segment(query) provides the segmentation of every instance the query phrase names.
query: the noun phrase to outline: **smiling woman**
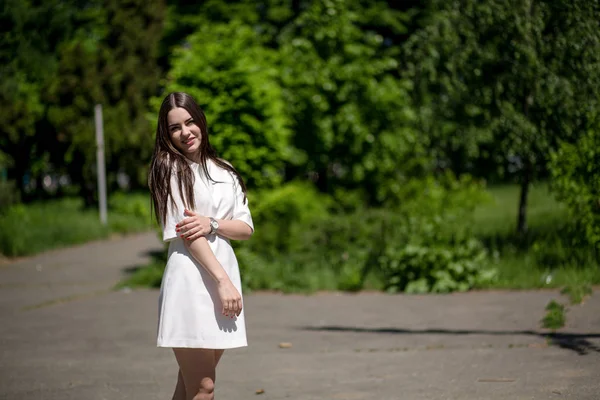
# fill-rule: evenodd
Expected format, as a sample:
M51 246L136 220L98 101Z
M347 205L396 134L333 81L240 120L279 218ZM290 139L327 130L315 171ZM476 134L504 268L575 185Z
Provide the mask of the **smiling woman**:
M168 127L174 146L189 158L196 157L201 141L201 136L200 129L186 109L178 107L171 110L168 114Z
M155 147L149 175L149 185L157 219L163 228L163 240L169 243L168 258L160 290L157 346L173 348L179 367L178 380L173 399L212 399L214 394L215 369L224 349L247 346L239 267L230 240L249 239L254 229L242 179L232 165L217 157L215 150L210 145L205 114L190 95L176 92L168 95L160 108Z

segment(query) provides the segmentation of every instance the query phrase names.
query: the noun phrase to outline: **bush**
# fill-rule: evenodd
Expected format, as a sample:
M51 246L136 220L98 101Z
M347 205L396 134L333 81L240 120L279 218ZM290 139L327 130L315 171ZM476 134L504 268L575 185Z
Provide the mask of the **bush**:
M487 253L480 242L474 238L454 243L436 243L408 244L399 247L388 245L379 260L379 267L384 274L385 289L391 292L424 293L430 292L443 293L455 291L466 291L477 285L485 284L495 278L496 271L486 265L489 261L487 257Z
M299 290L334 289L352 291L363 289L370 277L378 289L386 288L391 291L421 292L426 291L444 292L469 289L494 278L494 270L486 267L487 255L482 245L472 234L469 216L472 208L485 198L480 185L466 179L456 180L448 175L443 183L432 179L411 182L411 198L399 204L396 209L363 209L342 213L328 212L330 201L307 184L293 184L263 195L254 216L258 232L248 244L238 245L239 258L245 285L250 289Z
M382 274L386 290L393 292L401 291L411 293L467 291L477 285L487 283L495 278L496 270L490 267L487 252L482 244L473 233L473 212L478 205L490 201L490 197L484 190L483 184L465 175L458 179L449 172L435 179L431 177L420 180L411 180L404 190L405 201L398 206L403 218L393 223L387 218L384 249L378 259L378 267Z
M265 257L274 257L280 254L289 252L296 244L297 238L310 222L327 216L332 205L331 199L327 196L319 193L309 182L292 182L275 189L263 191L250 198L253 219L257 228L251 242L248 243L254 251Z
M551 188L555 193L558 199L566 204L572 217L579 225L581 234L573 236L573 245L579 245L583 242L592 245L596 251L600 250L600 127L596 130L589 130L576 144L564 143L551 156L550 169L552 176Z
M232 242L235 247L245 290L274 290L286 292L299 291L333 290L356 291L366 288L408 292L412 293L462 291L490 281L494 278L495 270L488 267L487 252L472 233L472 209L486 199L482 185L467 178L456 179L449 174L438 180L430 178L412 181L405 189L407 198L392 209L361 208L358 201L349 209L345 206L340 207L327 196L320 193L309 182L291 182L279 188L250 195L250 203L256 228L252 241ZM157 285L160 268L153 264L150 270L136 273L135 279L146 279L150 285Z

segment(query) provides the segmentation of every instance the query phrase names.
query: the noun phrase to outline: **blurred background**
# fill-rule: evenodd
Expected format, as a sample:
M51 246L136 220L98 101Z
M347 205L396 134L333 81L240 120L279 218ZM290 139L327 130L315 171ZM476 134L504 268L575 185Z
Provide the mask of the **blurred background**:
M185 91L194 96L207 114L212 144L244 177L257 230L252 240L236 244L246 290L310 291L323 290L382 290L413 293L462 291L481 288L571 287L584 292L600 281L600 8L597 0L459 0L455 1L299 0L232 1L102 0L3 0L0 18L2 33L0 56L0 254L9 258L125 233L158 229L151 214L147 178L160 102L170 91ZM99 221L94 105L103 106L108 204L108 225ZM122 285L159 286L164 264L164 252L126 278Z

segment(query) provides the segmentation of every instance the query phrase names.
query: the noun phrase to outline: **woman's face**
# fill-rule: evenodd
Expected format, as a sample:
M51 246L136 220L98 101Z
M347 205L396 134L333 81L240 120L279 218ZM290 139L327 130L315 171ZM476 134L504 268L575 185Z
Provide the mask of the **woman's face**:
M195 159L198 153L201 141L201 132L199 127L185 108L175 108L170 110L167 116L168 128L169 134L172 142L175 147L180 150L182 154L191 159Z

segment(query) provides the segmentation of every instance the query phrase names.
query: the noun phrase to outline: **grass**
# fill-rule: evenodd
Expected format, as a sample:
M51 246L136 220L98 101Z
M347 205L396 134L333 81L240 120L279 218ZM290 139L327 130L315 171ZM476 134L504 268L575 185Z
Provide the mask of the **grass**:
M543 327L549 329L556 330L564 327L566 318L566 309L564 305L559 303L554 300L551 300L546 307L546 313L541 322Z
M150 264L137 268L126 278L117 284L116 288L118 289L126 287L134 288L139 287L159 288L161 284L164 270L166 262L158 258L153 260Z
M20 204L11 207L0 215L0 253L6 257L12 257L30 255L49 250L87 242L108 237L113 234L120 234L143 231L151 228L150 208L148 196L144 194L114 194L109 200L108 225L100 224L98 211L94 209L84 209L82 200L77 198L68 198L24 205Z
M562 292L560 293L568 296L571 304L582 304L586 298L592 294L592 290L591 285L585 284L583 285L569 285L563 288Z
M489 188L493 201L480 206L474 212L474 231L490 251L491 259L498 272L496 280L476 288L516 289L563 288L574 304L581 302L590 292L590 286L600 284L600 269L594 254L588 248L579 248L570 241L572 229L567 210L555 201L544 183L531 186L527 215L529 230L526 236L515 235L519 189L515 184ZM81 200L74 198L11 207L0 214L0 253L7 257L22 256L108 237L116 233L120 234L155 229L150 213L148 194L121 194L109 196L108 225L101 225L96 209L84 209ZM382 281L373 274L368 274L366 282L361 282L360 271L351 269L336 272L320 264L300 265L285 257L275 260L265 260L242 248L238 251L246 288L309 292L320 290L377 290L383 288ZM157 254L153 262L132 272L121 285L159 287L165 262L165 254Z
M531 187L527 213L528 233L521 237L516 234L517 212L519 194L519 187L514 184L489 188L493 201L476 209L474 216L475 222L474 229L475 233L491 251L495 265L498 271L498 279L481 288L532 289L538 288L581 287L588 285L600 284L600 269L594 255L590 248L578 248L571 242L573 229L566 209L555 200L545 184L536 184Z
M578 249L571 244L571 228L567 210L554 200L546 184L536 184L531 187L527 214L529 229L525 237L515 234L516 227L519 187L515 185L494 186L488 190L493 200L477 208L474 213L474 232L486 245L492 255L491 260L498 271L496 280L475 288L480 289L516 289L565 288L565 293L574 299L583 298L588 295L590 285L600 284L600 269L594 255L586 248ZM298 265L292 258L281 257L276 260L266 260L243 248L237 250L243 277L246 288L274 290L286 292L313 292L319 290L383 290L384 284L375 274L369 274L366 281L359 287L355 284L361 280L356 270L334 272L323 263ZM146 268L139 269L124 281L124 286L159 286L165 261L162 254Z

